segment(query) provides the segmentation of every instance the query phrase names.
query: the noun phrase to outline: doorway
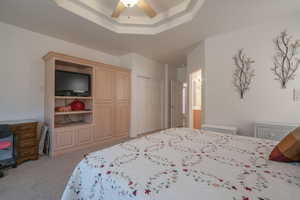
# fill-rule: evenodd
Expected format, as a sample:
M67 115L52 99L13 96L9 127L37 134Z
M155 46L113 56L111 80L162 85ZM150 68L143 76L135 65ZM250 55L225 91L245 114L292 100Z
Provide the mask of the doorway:
M189 127L196 129L200 129L201 128L201 124L202 102L202 72L203 71L199 70L194 72L190 75L189 86L190 84L189 91L189 117Z
M188 90L187 84L180 81L171 80L170 83L170 110L170 127L174 128L179 127L186 127L187 125L187 114L186 116L187 110L187 88Z

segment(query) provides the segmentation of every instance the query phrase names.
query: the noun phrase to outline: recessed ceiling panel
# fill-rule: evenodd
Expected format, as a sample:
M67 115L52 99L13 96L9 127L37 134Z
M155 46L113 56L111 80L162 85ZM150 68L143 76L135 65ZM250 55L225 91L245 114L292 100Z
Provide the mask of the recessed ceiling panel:
M151 18L147 16L143 10L137 6L125 9L118 18L112 18L111 16L116 6L119 2L119 0L54 0L57 5L65 9L86 19L117 33L132 34L146 34L153 35L175 27L192 20L200 10L205 0L145 0L157 13L156 17Z

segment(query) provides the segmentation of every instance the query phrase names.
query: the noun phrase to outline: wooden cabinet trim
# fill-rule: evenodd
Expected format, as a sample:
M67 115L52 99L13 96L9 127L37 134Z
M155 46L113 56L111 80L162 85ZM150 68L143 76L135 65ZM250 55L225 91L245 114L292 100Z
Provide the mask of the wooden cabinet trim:
M90 60L68 55L52 51L45 55L43 58L44 61L47 61L51 59L59 60L67 62L75 63L85 65L92 67L104 67L120 71L130 72L132 70L124 67L118 67L113 65L101 63L101 62L92 61Z

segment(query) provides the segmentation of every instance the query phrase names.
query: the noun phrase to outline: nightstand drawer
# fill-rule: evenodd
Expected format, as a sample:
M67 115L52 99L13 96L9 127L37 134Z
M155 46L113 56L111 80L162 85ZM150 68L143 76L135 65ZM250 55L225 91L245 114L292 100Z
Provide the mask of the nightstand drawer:
M37 123L28 123L24 124L21 124L11 125L11 130L14 132L23 132L28 130L32 130L36 129Z
M18 154L19 152L20 157L25 157L35 155L37 150L35 148L31 147L32 148L23 148L19 149Z
M26 124L23 124L19 126L18 125L17 131L23 131L33 129L37 128L36 127L36 123L30 123Z
M25 139L36 138L36 129L31 129L33 130L27 130L21 133L19 133L17 132L16 134L18 138L18 139L23 140Z
M37 142L35 138L31 139L29 139L23 140L18 143L18 147L23 148L36 146L37 144Z

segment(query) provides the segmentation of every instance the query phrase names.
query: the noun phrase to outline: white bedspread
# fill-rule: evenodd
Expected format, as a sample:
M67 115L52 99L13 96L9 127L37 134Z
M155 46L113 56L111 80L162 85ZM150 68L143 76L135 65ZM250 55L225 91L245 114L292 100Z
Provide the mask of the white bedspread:
M126 142L88 155L78 164L71 177L62 197L63 200L87 199L100 200L300 200L300 167L285 163L280 163L267 160L269 154L276 142L267 140L238 136L226 135L207 131L203 132L189 129L170 129L159 133Z

